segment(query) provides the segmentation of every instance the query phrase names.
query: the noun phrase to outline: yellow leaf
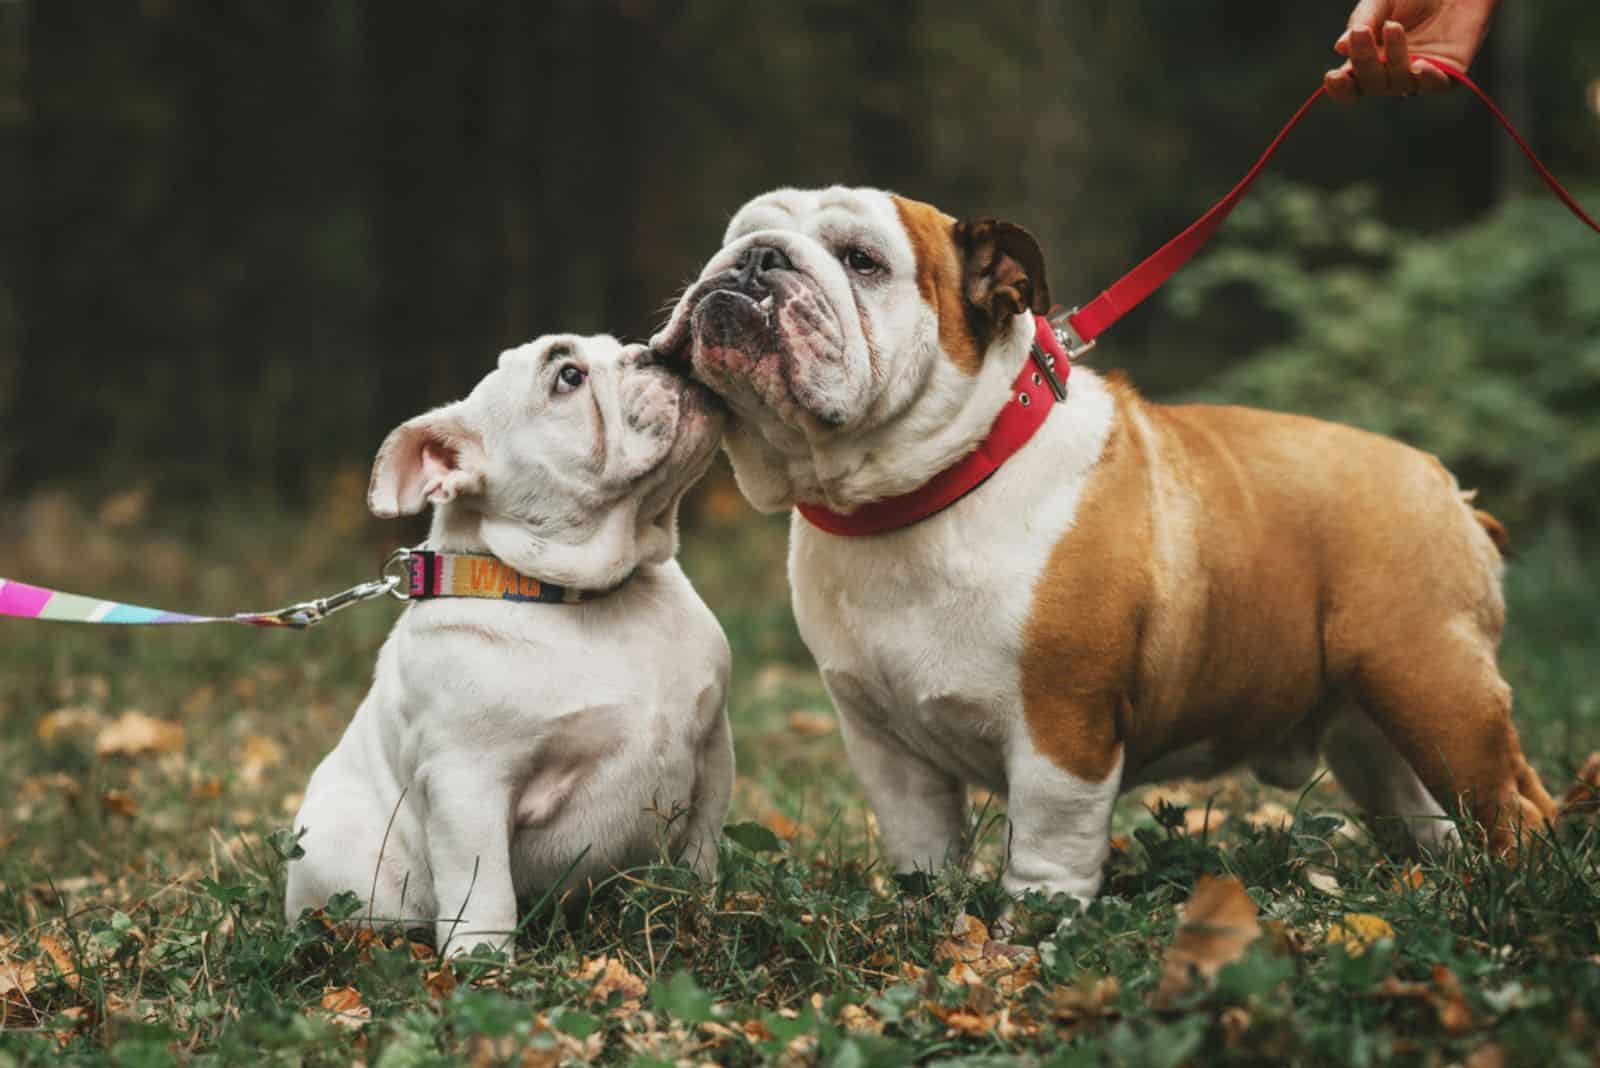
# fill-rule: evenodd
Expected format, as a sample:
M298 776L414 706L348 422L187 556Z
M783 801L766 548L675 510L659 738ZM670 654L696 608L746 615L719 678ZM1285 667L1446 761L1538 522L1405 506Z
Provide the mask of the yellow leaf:
M884 1023L859 1004L847 1003L840 1009L839 1020L847 1030L860 1033L882 1034L884 1027Z
M1201 836L1218 830L1226 820L1226 812L1214 807L1190 808L1184 812L1184 824L1186 833L1193 836Z
M792 840L800 834L802 829L798 822L781 813L773 813L761 821L764 825L780 838L787 840Z
M96 756L103 757L118 755L135 756L181 752L186 744L186 734L182 724L156 719L138 711L125 711L119 719L100 730L95 746Z
M76 798L82 792L78 782L60 771L41 775L31 776L23 780L16 790L15 800L25 804L38 802L53 794L58 793L68 800Z
M423 981L425 987L434 998L445 999L456 989L457 981L452 969L447 963L439 969L425 973Z
M246 738L238 759L241 780L251 786L260 785L266 771L280 764L285 755L283 747L273 739L264 735L252 734Z
M17 959L12 956L16 948L15 942L11 940L0 941L0 997L9 1001L19 996L23 998L39 986L36 966L31 960Z
M983 984L983 979L971 964L958 960L953 963L945 978L956 984L972 986Z
M1095 978L1080 978L1073 987L1057 987L1048 995L1047 1004L1052 1016L1069 1021L1106 1016L1116 1012L1115 1003L1120 994L1120 980L1114 976Z
M39 947L54 966L60 977L74 990L78 989L82 981L75 962L66 948L55 936L46 934L39 937Z
M1413 865L1399 873L1394 880L1394 889L1401 892L1408 890L1415 891L1419 890L1424 886L1426 879L1423 871L1420 866Z
M99 511L99 520L102 525L113 528L119 528L133 525L143 518L148 508L151 494L151 486L147 482L106 498Z
M138 806L136 799L125 790L117 789L110 789L103 794L101 799L103 808L111 814L130 818L136 814Z
M985 944L990 940L987 926L976 917L963 913L955 920L950 938L941 942L935 947L934 960L950 959L954 961L970 963L981 958Z
M179 706L180 710L185 717L197 717L209 711L216 700L217 690L214 685L206 684L193 691L183 698Z
M1349 956L1360 956L1374 943L1383 938L1392 938L1395 933L1391 925L1379 916L1363 913L1347 913L1330 927L1325 938L1328 945L1341 944Z
M629 971L621 961L607 956L585 959L580 966L579 978L592 981L589 997L596 1001L604 1002L614 993L621 993L623 1005L637 1009L648 988L643 980Z
M1292 825L1294 817L1292 812L1282 804L1270 800L1262 803L1243 818L1252 826L1263 829L1285 829Z
M1431 973L1433 990L1429 999L1435 1010L1442 1028L1450 1035L1461 1035L1471 1030L1474 1025L1473 1016L1455 973L1445 965L1439 964L1434 966Z
M103 721L99 713L90 708L81 706L68 706L53 710L40 719L35 729L37 737L44 742L72 734L95 732L101 728Z
M320 1002L322 1010L339 1026L358 1030L370 1020L372 1010L363 1004L359 991L352 987L327 987Z
M835 733L837 729L836 720L831 716L821 713L802 710L797 710L790 713L787 721L790 732L805 737L818 737Z
M1182 911L1178 929L1164 959L1163 975L1155 996L1157 1005L1168 1005L1174 996L1192 989L1200 983L1209 984L1224 966L1239 959L1261 933L1257 907L1237 878L1204 876L1200 879Z

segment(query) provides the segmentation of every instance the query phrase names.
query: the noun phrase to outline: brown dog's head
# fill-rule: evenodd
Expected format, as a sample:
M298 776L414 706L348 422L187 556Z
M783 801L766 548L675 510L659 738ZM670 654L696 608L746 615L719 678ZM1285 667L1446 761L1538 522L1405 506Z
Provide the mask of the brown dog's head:
M961 223L932 207L878 190L835 188L817 191L781 190L754 199L734 215L720 249L680 299L668 323L650 342L658 354L691 364L694 375L724 398L738 418L726 441L741 487L757 507L778 511L801 499L845 508L912 489L957 457L990 425L1027 353L1033 331L1030 315L1050 306L1043 256L1035 240L1019 226L988 219Z

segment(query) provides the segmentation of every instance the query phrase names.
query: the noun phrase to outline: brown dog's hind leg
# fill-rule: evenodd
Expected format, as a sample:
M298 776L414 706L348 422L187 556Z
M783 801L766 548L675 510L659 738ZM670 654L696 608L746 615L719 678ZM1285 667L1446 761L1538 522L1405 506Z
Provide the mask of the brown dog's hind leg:
M1357 700L1431 794L1447 811L1457 803L1482 829L1492 850L1507 854L1554 818L1557 809L1522 753L1518 736L1510 717L1511 695L1495 664L1492 642L1465 629L1443 627L1402 647L1369 653L1357 670Z

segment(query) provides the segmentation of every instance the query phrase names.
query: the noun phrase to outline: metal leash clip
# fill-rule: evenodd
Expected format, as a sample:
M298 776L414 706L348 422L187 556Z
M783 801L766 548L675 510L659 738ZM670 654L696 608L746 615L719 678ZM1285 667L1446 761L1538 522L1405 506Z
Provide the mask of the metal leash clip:
M359 584L348 589L325 597L299 603L265 614L283 625L300 629L322 622L332 614L345 608L387 595L403 601L411 599L406 585L409 579L411 550L403 548L390 554L380 570L380 578Z

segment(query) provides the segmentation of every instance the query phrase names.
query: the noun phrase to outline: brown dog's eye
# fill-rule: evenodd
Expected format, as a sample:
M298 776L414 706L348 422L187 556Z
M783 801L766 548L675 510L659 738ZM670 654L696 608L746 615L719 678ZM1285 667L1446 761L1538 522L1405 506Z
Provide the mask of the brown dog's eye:
M586 371L574 364L568 364L559 369L555 391L558 394L570 393L580 387L586 379Z
M882 267L880 263L864 250L858 247L850 247L843 252L842 260L849 269L860 275L867 276L877 273Z

